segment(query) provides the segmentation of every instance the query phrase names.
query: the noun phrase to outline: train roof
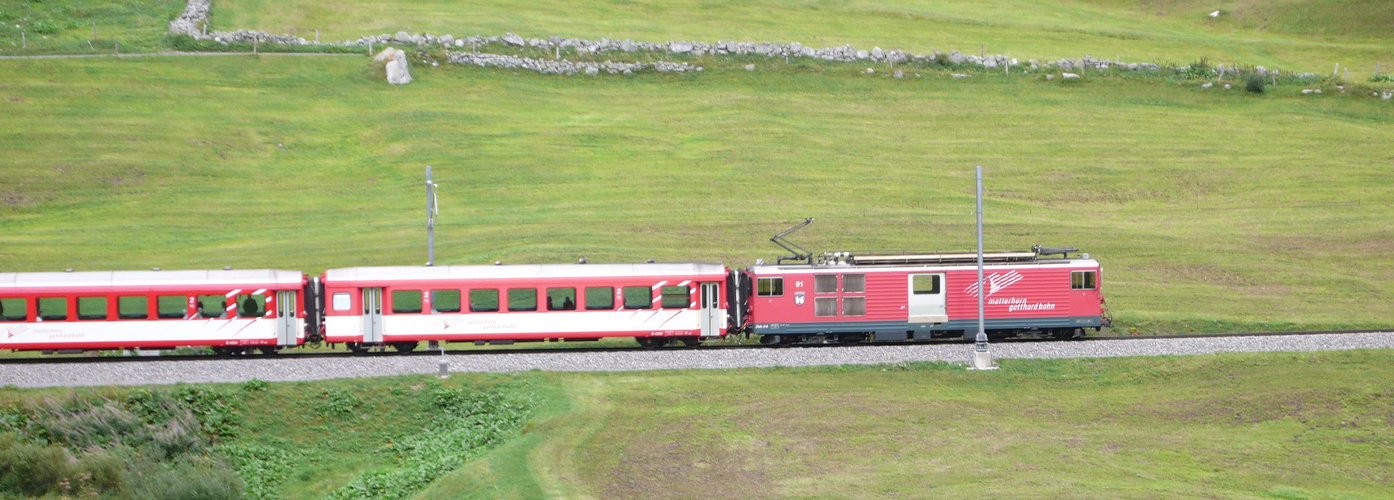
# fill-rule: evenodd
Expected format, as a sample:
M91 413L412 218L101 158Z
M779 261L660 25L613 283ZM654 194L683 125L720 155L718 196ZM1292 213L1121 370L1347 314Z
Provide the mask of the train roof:
M725 266L717 263L684 262L676 263L563 264L505 265L398 266L382 267L362 267L331 269L325 271L325 281L432 280L487 279L570 278L626 277L640 277L686 275L725 275Z
M0 273L0 289L13 288L70 288L93 287L233 285L302 285L304 275L299 271L262 269L242 270L233 270L112 271L80 272L34 272Z

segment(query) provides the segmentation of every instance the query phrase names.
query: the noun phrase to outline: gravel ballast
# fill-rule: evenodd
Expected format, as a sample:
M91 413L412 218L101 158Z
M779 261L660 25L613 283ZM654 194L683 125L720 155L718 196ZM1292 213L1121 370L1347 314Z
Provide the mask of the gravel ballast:
M631 371L677 369L719 369L856 364L882 364L919 361L968 362L973 347L968 344L920 344L916 345L687 350L678 349L578 352L554 352L453 354L445 357L452 372L566 371ZM409 356L262 358L247 358L95 363L50 363L28 364L0 363L0 385L30 387L242 382L254 378L269 381L296 381L438 373L440 356ZM991 353L998 359L1098 358L1103 357L1177 355L1249 352L1287 352L1394 348L1394 331L1338 334L1166 339L1131 338L1124 340L1008 343L992 344Z

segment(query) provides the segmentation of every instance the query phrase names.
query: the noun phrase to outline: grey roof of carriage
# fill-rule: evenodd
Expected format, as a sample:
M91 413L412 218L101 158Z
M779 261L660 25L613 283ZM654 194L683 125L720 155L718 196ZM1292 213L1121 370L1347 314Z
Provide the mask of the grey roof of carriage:
M244 285L301 285L303 275L300 271L257 269L241 270L107 271L67 272L36 272L0 273L0 288L33 288L155 286Z
M678 263L567 264L513 265L479 265L364 267L330 269L326 271L326 281L428 280L490 279L567 278L630 277L726 274L723 264L712 263L684 262Z

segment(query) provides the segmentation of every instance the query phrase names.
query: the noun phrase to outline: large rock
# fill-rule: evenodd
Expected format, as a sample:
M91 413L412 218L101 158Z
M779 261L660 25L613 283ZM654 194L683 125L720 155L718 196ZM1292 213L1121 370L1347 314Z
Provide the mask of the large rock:
M400 85L410 83L412 79L409 73L408 61L405 52L396 48L388 47L374 57L374 61L385 63L388 83L396 85Z
M670 44L669 50L674 53L679 53L679 54L691 52L692 50L692 45L688 43L682 42L674 42Z
M506 32L502 39L503 42L512 45L521 47L525 46L525 42L521 36L514 34L510 32Z
M949 53L947 57L950 62L955 65L964 63L968 58L956 50Z

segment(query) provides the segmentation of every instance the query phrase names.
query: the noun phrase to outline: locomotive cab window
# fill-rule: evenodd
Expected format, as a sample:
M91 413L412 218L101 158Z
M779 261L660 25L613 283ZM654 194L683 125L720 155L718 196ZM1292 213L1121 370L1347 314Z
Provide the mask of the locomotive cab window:
M431 290L431 305L433 313L458 313L461 309L461 296L459 290Z
M28 308L28 301L23 298L4 298L0 300L0 321L8 321L10 322L27 320Z
M645 286L639 286L635 287L623 287L624 303L624 309L650 309L652 306L652 288Z
M687 309L691 304L691 294L689 286L666 286L661 289L662 298L661 307L667 309Z
M565 287L567 288L547 288L548 307L547 309L552 311L559 310L576 310L576 288Z
M495 312L499 310L499 291L496 289L477 289L469 291L470 307L470 312Z
M60 297L38 298L38 313L39 319L47 321L57 321L66 320L68 316L68 302L66 298Z
M613 287L587 287L585 290L585 308L588 310L614 310L614 291Z
M842 276L843 282L843 293L865 293L865 274L846 274Z
M149 314L148 303L148 298L143 296L123 296L117 298L118 312L118 319L147 319Z
M527 289L508 289L508 311L537 311L537 290L529 288Z
M422 299L422 292L419 290L394 290L391 295L392 299L392 313L421 313L423 308Z
M1096 289L1096 271L1074 271L1071 275L1071 290L1091 290Z
M836 293L838 288L837 285L837 275L833 275L815 275L815 293Z
M912 284L913 294L918 295L931 295L940 293L941 285L939 275L914 275L912 278Z
M104 320L108 318L108 311L107 306L108 302L106 297L78 297L78 320Z
M757 278L757 296L772 296L774 297L783 296L783 278Z
M266 295L242 294L237 296L236 301L238 317L247 318L257 318L265 316L266 312L265 301L266 303Z
M157 317L161 319L181 319L185 318L187 310L187 297L183 296L158 296L156 300L157 302Z

